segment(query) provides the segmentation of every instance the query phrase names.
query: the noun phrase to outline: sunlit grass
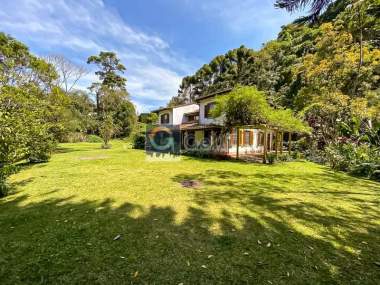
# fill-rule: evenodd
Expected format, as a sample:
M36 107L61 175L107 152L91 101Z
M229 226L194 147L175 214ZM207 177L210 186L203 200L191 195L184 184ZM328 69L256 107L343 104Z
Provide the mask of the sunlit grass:
M144 152L130 149L123 142L113 142L113 149L103 151L98 144L64 144L48 163L26 167L11 178L14 189L12 195L0 200L0 284L78 283L121 284L215 284L219 283L236 284L322 284L378 284L380 280L380 231L380 184L333 172L322 166L306 162L295 162L270 166L236 162L205 160L186 157L178 162L151 162L146 160ZM197 180L201 187L192 189L181 187L182 180ZM113 240L116 235L121 235L121 239Z

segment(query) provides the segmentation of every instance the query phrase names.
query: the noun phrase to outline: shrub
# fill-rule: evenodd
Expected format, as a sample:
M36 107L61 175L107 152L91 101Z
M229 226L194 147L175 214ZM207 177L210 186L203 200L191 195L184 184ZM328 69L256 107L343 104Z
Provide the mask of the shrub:
M291 156L287 153L282 153L284 154L280 154L278 157L279 162L280 161L285 161L283 162L289 161L291 160Z
M301 152L299 151L293 151L291 155L292 159L297 160L299 160L303 158L303 156Z
M96 135L88 135L86 139L86 142L93 143L102 143L103 141L103 139Z
M133 148L136 149L145 149L146 137L145 133L139 132L138 132L133 135Z
M310 161L317 163L324 164L328 163L327 162L327 160L325 152L317 149L313 149L305 151L305 153L298 153L299 158L295 158L298 159L302 159L303 157Z
M358 145L354 143L350 142L343 142L345 143L330 144L325 150L326 158L331 168L337 170L347 171L355 175L359 176L372 177L372 174L378 170L379 170L380 160L380 149L366 144ZM375 179L377 174L374 175Z
M267 160L268 164L274 164L276 161L276 155L272 153L268 153L270 154L267 154Z
M100 135L103 140L104 144L103 142L102 148L111 148L111 146L109 144L109 142L117 130L118 129L116 125L114 124L112 115L110 114L105 114L100 123L99 130Z
M3 165L5 166L0 166L0 197L3 197L7 195L9 190L9 187L7 183L7 177L16 172L17 168L15 166L11 165Z
M60 142L69 143L75 143L82 142L86 141L86 134L79 132L70 132L63 137Z
M370 179L380 182L380 170L376 170L371 174Z
M46 121L46 109L44 109L45 103L41 101L37 95L32 92L37 90L33 90L22 89L8 86L0 89L0 168L1 173L0 184L2 195L6 194L6 187L5 180L10 174L10 167L19 161L24 160L28 160L31 162L40 162L48 160L52 151L56 144L51 131L52 124Z
M198 147L199 148L190 149L183 152L181 153L184 155L191 156L199 158L208 158L218 160L231 160L231 157L227 156L227 155L216 152L210 152L209 150Z
M298 140L294 142L293 141L293 145L294 149L301 151L304 151L309 148L310 144L310 139L307 137L303 137Z
M372 173L378 169L380 169L380 165L377 165L373 163L363 163L354 166L351 171L351 175L352 174L356 176L369 177L371 177Z
M37 163L46 162L50 159L52 151L56 148L56 143L53 139L49 139L50 136L45 134L46 135L42 135L34 137L34 140L30 142L28 147L29 147L28 153L26 158L32 163Z

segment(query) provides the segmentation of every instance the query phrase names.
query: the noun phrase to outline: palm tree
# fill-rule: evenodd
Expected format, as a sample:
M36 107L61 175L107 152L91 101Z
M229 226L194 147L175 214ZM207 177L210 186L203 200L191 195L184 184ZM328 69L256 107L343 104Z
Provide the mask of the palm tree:
M276 0L275 6L279 8L285 9L290 12L293 12L297 10L305 8L306 6L310 6L311 7L310 12L310 16L308 16L312 19L316 19L325 8L330 4L336 0Z

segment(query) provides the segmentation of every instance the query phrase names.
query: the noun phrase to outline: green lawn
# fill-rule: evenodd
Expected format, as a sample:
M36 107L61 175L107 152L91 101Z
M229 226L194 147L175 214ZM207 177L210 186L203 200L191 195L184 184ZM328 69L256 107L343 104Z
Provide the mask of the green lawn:
M15 190L11 195L0 200L0 284L180 284L380 284L380 184L334 172L322 166L306 162L295 162L271 166L267 165L205 160L185 157L180 162L146 162L144 151L130 150L121 142L114 142L112 150L101 150L99 144L64 144L48 163L26 167L10 179ZM180 182L187 179L198 180L201 185L195 189L183 188ZM121 235L120 239L114 240L117 235Z

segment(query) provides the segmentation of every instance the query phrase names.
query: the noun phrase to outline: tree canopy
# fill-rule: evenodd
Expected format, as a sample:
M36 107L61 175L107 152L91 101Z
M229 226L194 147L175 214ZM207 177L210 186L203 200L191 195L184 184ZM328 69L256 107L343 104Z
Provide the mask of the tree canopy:
M308 133L310 132L310 128L300 119L294 116L291 110L279 109L275 109L269 105L266 99L265 93L257 90L255 87L243 86L237 86L230 92L224 95L218 96L216 100L216 106L212 113L216 117L222 116L227 128L236 126L253 125L264 125L270 127L277 127L284 131Z
M340 127L343 123L352 126L357 119L353 106L358 105L362 106L363 113L360 117L359 131L364 137L369 133L377 132L380 122L376 111L379 107L380 91L380 0L338 0L325 7L316 22L295 22L283 27L276 40L270 41L257 51L242 46L217 56L193 74L182 79L178 94L169 102L173 105L194 101L199 96L239 85L254 86L265 94L268 103L276 109L290 109L305 120L313 129L313 140L322 146L336 140L342 135ZM338 104L340 109L333 112L326 112L335 101L339 102L346 97L347 105ZM326 126L322 132L322 126Z
M276 0L275 6L279 8L285 9L290 12L293 12L297 10L302 9L308 6L310 6L310 13L309 17L313 19L317 18L320 14L330 3L334 2L334 0Z
M97 92L102 111L107 112L102 123L96 114L99 110L95 105L88 92L75 89L76 82L86 73L84 68L59 55L42 58L36 56L31 53L27 46L8 35L0 32L0 196L6 194L6 179L15 168L15 163L23 160L31 162L39 162L48 160L57 143L71 141L82 141L86 139L87 135L97 133L103 135L106 146L113 135L128 136L136 124L136 111L134 106L128 99L125 83L126 79L119 74L126 69L114 53L104 52L89 58L89 62L98 65L100 69L96 72L101 82L92 85L98 87Z
M118 89L126 92L126 83L127 81L125 77L118 74L123 73L126 69L124 65L122 64L120 60L114 52L106 52L102 51L97 55L90 56L87 61L88 64L95 64L98 66L99 70L94 73L98 75L101 82L101 86L104 88L106 87L114 90Z

